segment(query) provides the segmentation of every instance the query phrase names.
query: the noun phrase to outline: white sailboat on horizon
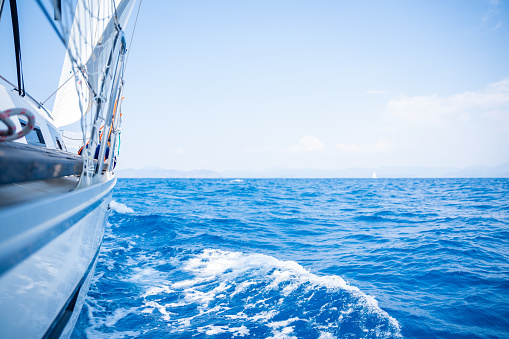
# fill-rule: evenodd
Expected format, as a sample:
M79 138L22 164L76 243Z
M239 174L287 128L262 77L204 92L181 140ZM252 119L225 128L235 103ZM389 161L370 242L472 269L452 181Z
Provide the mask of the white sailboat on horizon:
M372 177L370 178L374 179L377 179L376 171L373 171Z

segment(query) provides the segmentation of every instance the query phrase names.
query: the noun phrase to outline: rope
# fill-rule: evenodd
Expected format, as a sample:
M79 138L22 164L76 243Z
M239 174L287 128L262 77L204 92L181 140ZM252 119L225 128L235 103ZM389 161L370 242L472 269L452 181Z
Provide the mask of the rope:
M79 70L78 68L63 84L59 87L45 100L41 103L43 105L54 95L70 80L74 77Z
M4 80L6 82L10 85L15 89L17 90L19 89L15 86L17 85L15 85L8 80L2 76L0 74L0 79Z
M118 18L116 4L115 5L115 0L112 0L112 2L114 10L114 16L117 30L121 30Z
M82 142L84 140L81 138L72 138L64 135L63 138L65 138L71 140L78 141Z
M26 135L34 129L35 125L35 116L29 111L23 108L15 108L13 109L9 109L0 113L0 120L4 122L9 128L8 131L1 131L4 132L0 136L0 142L11 141L18 139ZM28 120L20 132L15 133L15 129L12 130L7 122L4 121L15 115L23 115Z
M141 7L142 1L144 0L140 0L139 5L134 25L133 31L127 53L126 60L124 64L124 68L126 68L131 48L132 43L133 41L134 35L136 28L137 23L139 14ZM125 77L125 72L124 75Z

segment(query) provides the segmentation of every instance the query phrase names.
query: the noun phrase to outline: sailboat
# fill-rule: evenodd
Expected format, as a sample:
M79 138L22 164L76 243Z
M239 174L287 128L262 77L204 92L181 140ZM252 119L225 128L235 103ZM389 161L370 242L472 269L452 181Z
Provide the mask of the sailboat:
M121 128L121 107L127 46L123 29L132 11L135 0L52 0L53 6L36 1L57 35L67 48L53 109L49 110L25 90L22 70L18 13L15 0L0 0L0 19L11 19L17 66L17 85L0 75L0 139L0 338L65 338L70 336L82 306L91 281L100 251L113 189L116 183L114 171ZM65 125L79 127L66 136ZM9 4L10 18L6 15Z
M377 178L376 171L373 171L372 176L372 177L370 178L375 179Z

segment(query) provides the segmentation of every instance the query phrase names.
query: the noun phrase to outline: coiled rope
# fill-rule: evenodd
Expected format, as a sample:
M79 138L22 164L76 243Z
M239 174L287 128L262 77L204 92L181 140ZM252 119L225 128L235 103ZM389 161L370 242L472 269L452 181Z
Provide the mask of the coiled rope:
M10 109L0 112L0 119L9 129L0 131L0 142L3 142L15 140L24 136L34 129L35 125L35 118L34 114L27 110L23 108L13 108L15 109ZM20 115L26 117L28 121L25 127L21 131L16 133L16 128L13 122L10 118L10 116Z

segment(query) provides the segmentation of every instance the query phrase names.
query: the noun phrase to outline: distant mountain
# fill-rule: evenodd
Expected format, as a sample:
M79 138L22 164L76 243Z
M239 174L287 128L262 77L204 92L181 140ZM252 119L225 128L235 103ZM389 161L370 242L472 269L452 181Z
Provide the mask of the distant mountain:
M172 170L150 167L151 168L135 169L116 170L117 177L122 178L221 178L222 176L218 173L213 171L207 170L194 170L190 171Z
M332 170L302 169L287 169L277 168L260 171L224 171L220 174L226 178L371 178L373 171L376 170L378 178L475 178L498 177L509 178L509 163L494 167L482 166L475 166L462 169L446 167L441 168L425 167L390 167L368 168L355 168Z
M221 175L226 178L367 178L371 178L373 170L371 169L365 169L358 168L334 170L304 169L295 169L274 168L260 171L240 171L236 170L222 171Z
M474 166L450 172L446 174L446 177L454 177L459 178L457 177L472 178L484 178L488 177L499 178L497 177L509 178L509 163L505 163L498 166L493 167L483 166Z
M462 169L445 167L441 168L425 167L390 167L368 168L356 168L333 170L303 169L295 169L275 168L259 171L246 171L236 170L223 171L219 173L211 170L194 170L190 171L172 170L155 167L147 167L140 169L126 169L116 171L118 178L370 178L375 169L378 177L379 178L485 178L489 177L498 178L509 178L509 162L501 165L493 167L483 166L474 166Z

